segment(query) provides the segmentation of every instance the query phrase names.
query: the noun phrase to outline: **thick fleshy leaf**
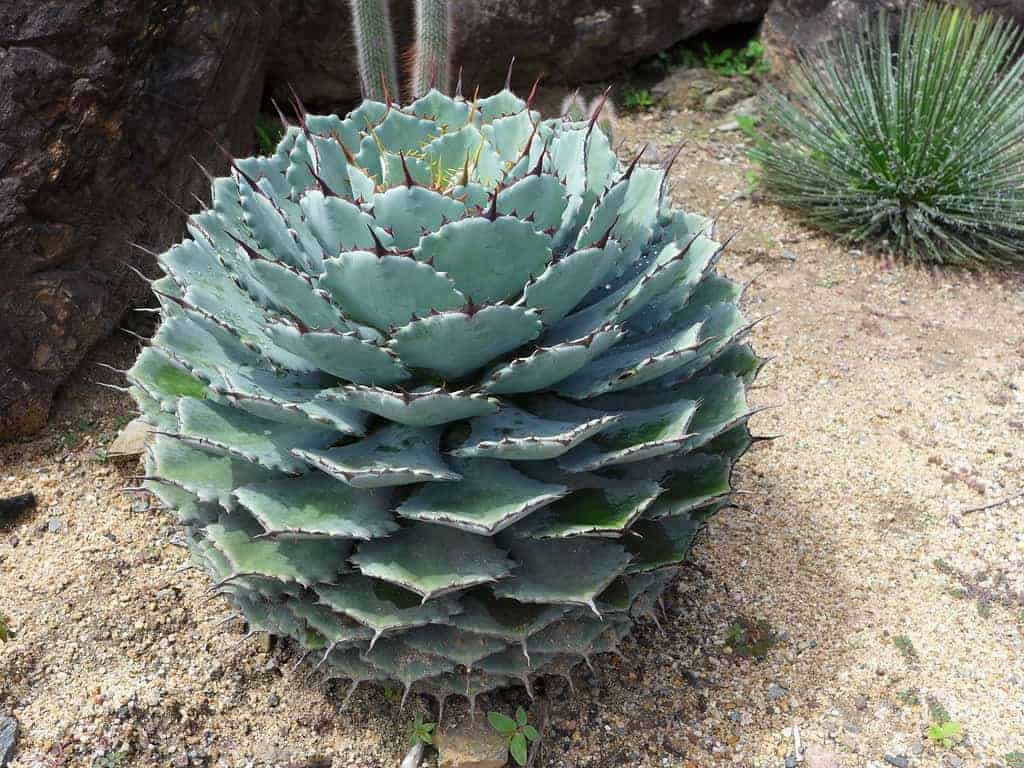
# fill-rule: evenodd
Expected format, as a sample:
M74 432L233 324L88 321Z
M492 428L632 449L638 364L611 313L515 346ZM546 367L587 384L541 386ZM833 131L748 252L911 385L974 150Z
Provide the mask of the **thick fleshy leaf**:
M243 212L243 218L255 242L262 251L293 267L304 269L309 268L309 262L295 238L289 230L287 217L274 200L269 182L263 179L254 186L248 183L240 183L240 200Z
M542 310L542 319L547 326L553 325L570 313L602 280L612 265L616 251L614 245L601 248L587 248L576 251L551 263L539 278L527 285L524 293L525 305Z
M297 474L305 471L305 465L292 456L292 449L322 448L337 440L339 435L336 431L319 427L289 425L266 421L237 409L203 400L185 397L178 401L177 413L179 422L178 438L203 449L224 453L255 463L268 469Z
M388 677L398 680L408 688L414 682L420 679L453 671L455 664L444 657L424 652L413 648L398 639L386 639L376 643L373 649L364 654L364 660L386 673Z
M218 369L256 365L259 361L258 355L243 345L238 339L204 318L192 313L183 313L176 316L165 318L153 339L153 345L165 353L176 363L184 367L207 383L220 378Z
M425 233L437 231L444 224L461 218L465 212L465 206L457 200L422 186L402 186L394 187L373 197L374 222L391 233L394 239L393 248L410 249L416 246Z
M348 326L341 314L324 296L314 290L313 282L306 274L278 263L265 260L253 260L249 267L252 274L262 285L274 308L294 316L307 326L316 329L334 329L342 331L348 330Z
M554 390L559 394L575 399L583 399L639 386L680 368L697 358L701 349L701 324L697 323L675 330L640 338L635 341L619 344L611 351L557 385Z
M213 455L189 446L175 438L159 435L151 445L147 462L147 475L155 476L193 494L204 502L214 502L229 510L234 509L236 505L231 493L239 486L281 477L278 473L271 472L253 463L226 456Z
M415 491L397 510L400 516L441 526L448 526L478 534L492 535L534 511L560 498L568 491L565 487L537 482L519 473L506 462L482 459L457 461L454 465L464 479L459 483L429 484Z
M556 603L587 606L596 612L595 599L613 580L623 572L631 558L617 542L581 538L540 540L510 538L508 542L511 556L520 564L513 577L494 586L495 596L511 598L526 603Z
M233 494L242 505L252 513L271 537L326 537L360 539L370 539L388 535L396 531L398 527L389 511L392 494L385 489L358 490L324 474L312 473L300 478L280 480L247 485L237 489Z
M701 453L692 453L654 462L642 469L643 475L649 477L657 476L666 490L646 512L646 517L657 518L686 514L696 509L726 500L731 492L730 479L732 461L723 457Z
M332 584L347 569L344 564L351 550L351 542L338 539L274 540L252 538L263 531L258 525L248 524L237 514L222 516L219 523L207 526L206 534L218 549L228 558L237 574L246 574L297 582L308 588L316 584Z
M419 427L435 426L496 412L498 408L498 401L482 393L465 390L449 391L442 388L423 388L410 392L400 392L382 388L350 385L322 390L321 398L374 414L403 425Z
M210 396L210 391L205 383L191 374L188 370L174 362L156 347L145 347L126 375L129 381L140 387L152 398L156 399L162 408L173 408L178 397L190 397L202 399Z
M303 332L297 326L282 324L270 326L270 335L278 345L297 350L317 368L354 383L387 386L409 378L409 374L397 359L384 348L363 340L355 333L318 332L314 331Z
M346 250L361 249L371 249L375 246L371 230L375 220L353 203L338 197L329 197L318 191L312 191L307 193L300 199L300 204L306 224L322 247L323 254L327 257L333 257Z
M427 524L415 524L386 539L362 543L350 560L363 574L398 585L422 596L424 602L455 591L482 584L493 582L508 576L515 564L487 538L464 532L447 526Z
M248 367L221 370L222 380L210 387L230 402L243 410L268 420L308 426L312 423L327 426L346 435L360 436L365 435L369 414L338 404L312 400L327 382L328 378L319 373L295 375Z
M461 612L457 601L443 598L424 603L419 595L384 581L376 580L360 574L352 574L341 577L336 586L317 585L315 589L323 604L373 630L375 638L389 632L423 626L430 623L445 623L452 616Z
M567 204L567 195L565 187L553 174L533 174L519 180L503 190L498 194L497 209L500 214L512 215L524 220L530 220L537 231L543 232L560 226Z
M446 465L438 452L439 428L418 429L393 425L384 427L368 437L352 444L327 450L296 450L295 455L314 467L354 487L363 488L403 485L414 483L461 480L461 476L454 472Z
M432 624L406 632L402 637L402 642L420 652L447 657L469 669L482 659L507 649L507 643L495 638L459 629L453 626Z
M572 609L565 605L528 604L507 598L496 598L490 591L474 590L465 594L460 600L463 611L449 619L448 623L461 629L492 637L500 638L512 643L521 643L533 634L565 615Z
M615 414L581 421L567 421L544 419L512 405L505 405L499 413L470 420L471 434L463 444L451 451L452 456L514 460L538 460L555 458L609 427L621 418Z
M304 599L288 601L287 608L299 619L307 623L310 627L321 635L334 647L367 641L373 637L373 633L364 626L355 622L345 615L336 613L324 606L312 603Z
M436 89L431 89L427 94L415 100L409 107L410 111L419 117L434 121L438 126L449 130L458 128L467 123L470 115L470 104L464 99L451 97L442 93Z
M516 348L537 337L540 332L541 324L535 312L505 305L485 306L472 314L461 311L440 313L412 322L395 332L390 346L407 367L430 370L447 379L458 379L478 369L495 358Z
M484 379L483 386L486 391L497 394L512 394L543 390L570 376L598 356L602 354L624 337L624 332L617 326L609 326L582 338L548 347L538 347L528 356L516 358L491 370Z
M408 323L413 316L428 314L432 310L446 310L461 307L466 300L449 279L428 265L404 256L392 255L379 256L365 251L353 251L325 261L325 273L319 280L319 284L331 294L347 316L382 330Z
M482 133L487 139L489 144L497 153L502 163L511 163L519 158L529 139L534 130L534 116L525 109L515 114L497 118L490 123L483 126Z
M622 419L599 435L570 452L558 460L560 466L570 471L592 471L613 465L634 462L677 451L687 445L697 430L688 429L697 409L697 403L691 400L681 399L661 406L631 411L621 411Z
M420 151L421 147L427 143L436 129L435 123L430 120L424 120L398 109L390 109L381 121L371 129L372 138L377 145L397 155L400 151L407 154Z
M532 538L565 538L575 536L595 536L620 537L628 527L644 513L661 493L662 488L653 482L606 479L594 477L593 487L580 488L514 528L516 535Z
M688 554L700 524L684 515L668 517L657 520L644 519L637 522L633 529L637 535L625 538L624 543L634 559L629 569L630 572L643 572L683 562Z
M551 258L550 238L537 230L528 222L508 216L500 216L492 221L486 215L459 220L446 225L436 232L423 238L415 251L415 258L430 263L436 269L447 274L462 293L479 303L501 301L519 293L530 278L541 274Z
M446 134L425 145L422 150L426 162L440 186L446 186L461 175L468 164L470 180L491 188L501 177L501 163L497 153L485 141L479 130L474 125L465 125L460 129Z

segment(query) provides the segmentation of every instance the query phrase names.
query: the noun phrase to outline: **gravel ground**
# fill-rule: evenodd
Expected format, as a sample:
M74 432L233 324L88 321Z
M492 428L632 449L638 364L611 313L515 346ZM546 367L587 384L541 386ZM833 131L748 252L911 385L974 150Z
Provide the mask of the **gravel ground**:
M754 418L755 433L780 436L750 452L738 475L741 506L714 519L668 599L662 629L644 625L623 648L625 659L602 658L595 674L577 673L574 696L563 681L551 680L538 691L552 713L540 765L562 768L783 766L794 751L794 728L808 748L806 766L1007 766L1024 747L1024 499L971 513L1024 487L1024 279L1021 274L937 272L881 261L802 228L787 215L746 196L748 164L741 134L714 131L716 121L697 115L649 114L620 121L627 154L648 141L661 157L684 136L688 144L673 171L677 200L687 208L719 214L719 234L739 233L722 263L727 275L752 283L745 299L749 316L768 316L755 333L758 351L775 359L762 374L753 404L778 406ZM13 637L0 647L0 713L17 716L23 731L15 768L43 766L397 766L411 719L386 692L363 689L342 712L338 691L290 674L291 650L244 637L221 598L209 599L205 577L177 570L185 560L171 516L121 492L136 467L103 460L102 450L129 418L127 400L87 380L114 381L104 370L88 365L61 396L50 426L31 442L0 447L0 497L35 490L40 507L0 526L0 609L9 616ZM126 368L136 349L120 334L97 349L90 360ZM931 742L925 732L934 718L953 718L963 729L947 748ZM522 692L504 692L480 701L483 709L529 704Z

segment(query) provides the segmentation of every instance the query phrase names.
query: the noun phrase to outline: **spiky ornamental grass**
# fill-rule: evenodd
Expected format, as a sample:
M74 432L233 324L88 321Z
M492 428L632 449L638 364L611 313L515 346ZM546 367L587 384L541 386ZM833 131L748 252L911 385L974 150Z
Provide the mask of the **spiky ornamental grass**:
M897 24L885 13L840 36L835 43L800 62L793 101L775 92L769 100L764 126L769 139L759 141L752 155L762 164L766 196L801 213L814 224L853 241L886 241L893 250L911 259L948 264L974 261L1021 262L1024 258L1024 59L1014 58L1021 51L1021 30L1011 21L988 15L974 17L959 8L928 5L907 10Z
M158 331L128 374L131 394L159 434L146 459L145 487L176 512L186 527L191 556L241 612L250 629L292 638L330 678L393 682L440 697L467 695L550 673L567 675L577 662L616 648L638 617L649 615L706 517L728 503L732 465L749 446L747 388L761 362L743 340L749 328L737 308L738 287L714 272L722 247L710 238L708 220L671 208L663 169L620 165L596 121L542 120L527 104L507 90L473 103L433 91L405 108L367 101L346 118L306 115L287 131L274 156L234 160L231 176L213 180L213 206L189 217L189 238L157 257L166 276L154 282L164 315Z

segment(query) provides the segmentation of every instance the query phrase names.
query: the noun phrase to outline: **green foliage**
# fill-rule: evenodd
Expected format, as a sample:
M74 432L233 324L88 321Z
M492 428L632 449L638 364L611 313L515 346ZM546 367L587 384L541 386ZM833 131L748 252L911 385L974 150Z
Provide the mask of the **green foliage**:
M764 46L758 38L751 38L741 47L716 47L706 40L699 45L686 41L680 43L669 50L658 53L642 66L652 74L661 74L673 68L705 68L729 77L756 77L768 74L772 68L765 55Z
M948 264L976 261L1019 262L1024 256L1024 90L1019 85L1024 72L1024 57L1016 59L1023 33L1011 22L992 15L973 16L958 7L927 5L907 11L897 26L886 13L863 22L856 31L842 34L836 43L800 65L794 100L775 93L765 114L766 137L752 154L762 164L766 196L800 213L808 221L849 240L880 243L911 259Z
M9 639L9 620L6 615L0 612L0 641L7 642Z
M539 734L535 727L528 723L528 714L523 707L518 707L515 714L515 720L499 712L491 711L487 715L490 726L508 739L509 752L518 765L525 766L527 761L529 743L539 740Z
M766 620L754 620L743 617L738 617L732 621L728 628L726 636L726 643L737 654L744 657L760 659L766 657L768 653L779 640Z
M647 89L640 89L626 88L623 93L623 106L626 110L633 111L641 111L646 110L653 106L654 102L651 92Z
M744 76L748 77L764 75L770 71L770 64L765 57L765 52L763 44L755 38L748 41L743 47L738 49L728 48L713 50L707 42L703 43L700 55L692 54L688 62L689 66L701 65L706 68L727 76Z
M962 729L958 722L950 720L940 723L934 723L930 724L927 733L929 739L935 744L941 746L946 749L952 748L954 737L958 736Z
M748 137L757 140L761 139L756 127L759 121L759 117L752 115L737 115L735 119L740 130Z
M893 638L893 643L903 656L905 660L912 663L918 661L918 655L912 641L908 636L902 635L898 635Z
M1008 768L1024 768L1024 751L1014 751L1006 755L1005 758Z
M279 121L267 115L261 113L257 115L255 127L254 128L261 154L268 155L273 153L284 135L284 128Z
M410 735L410 741L414 746L417 742L421 742L427 745L433 745L433 733L437 724L430 722L425 722L421 713L416 713Z
M575 665L615 649L639 619L650 615L707 517L729 502L732 467L750 445L746 389L762 363L747 344L748 325L737 307L740 288L715 273L722 247L710 237L708 220L673 208L663 169L620 162L598 123L540 116L508 90L472 102L433 90L406 107L366 101L347 117L308 115L287 131L272 156L235 159L230 176L214 180L212 207L189 217L189 237L158 256L161 325L126 376L144 419L159 431L146 456L143 485L183 520L190 557L256 631L291 639L328 678L383 684L390 701L404 701L413 691L470 696L552 673L569 674Z

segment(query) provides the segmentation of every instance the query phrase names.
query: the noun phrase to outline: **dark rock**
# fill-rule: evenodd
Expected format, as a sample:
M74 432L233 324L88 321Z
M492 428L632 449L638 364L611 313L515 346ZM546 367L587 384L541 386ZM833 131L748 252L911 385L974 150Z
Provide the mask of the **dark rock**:
M0 255L5 277L0 292L0 438L28 433L44 423L54 391L97 341L111 331L129 304L147 295L149 287L124 266L125 260L153 273L153 265L125 244L132 240L162 248L183 231L183 218L161 199L162 193L183 206L207 184L189 155L220 171L215 139L242 153L248 149L262 88L261 63L281 24L272 3L219 0L201 4L167 3L154 0L111 0L100 7L89 0L17 0L0 5L0 24L5 38L0 54L0 80L7 84L0 96L0 224L4 232Z
M602 79L618 73L649 56L672 46L675 42L711 30L761 19L771 0L639 0L629 3L606 0L521 0L505 3L482 3L475 0L453 0L453 61L463 64L465 81L493 88L500 85L512 56L516 57L514 79L524 88L542 71L551 82L572 83Z
M0 717L0 768L5 768L13 758L16 748L19 728L17 720L12 717Z
M785 76L790 70L798 52L810 50L835 38L839 31L852 26L860 19L884 9L899 10L915 0L774 0L765 17L762 32L762 39L773 67L773 75ZM994 11L1015 19L1024 26L1024 0L970 0L966 4L977 12Z
M169 3L158 0L9 0L0 6L0 78L7 85L0 94L0 263L5 275L0 298L0 440L30 433L44 424L54 393L97 341L114 329L127 307L149 297L148 286L123 265L126 260L149 275L156 271L152 259L125 244L136 240L158 251L182 236L184 216L172 204L192 207L191 194L205 194L206 182L190 155L215 173L226 168L215 141L241 156L253 150L253 123L263 95L284 96L290 83L309 106L342 110L358 96L347 4L334 0L212 0L202 3ZM542 71L552 83L603 79L689 36L762 17L771 0L638 0L628 3L599 0L521 0L504 4L453 0L453 60L463 67L467 88L479 83L484 91L501 86L511 57L518 57L513 82L522 90ZM411 0L398 0L392 9L400 48L406 51L412 26Z
M35 508L37 501L34 493L29 493L0 499L0 523L6 518L11 518L26 510Z
M908 758L902 755L895 755L887 752L884 756L885 762L897 768L909 768L910 762Z

